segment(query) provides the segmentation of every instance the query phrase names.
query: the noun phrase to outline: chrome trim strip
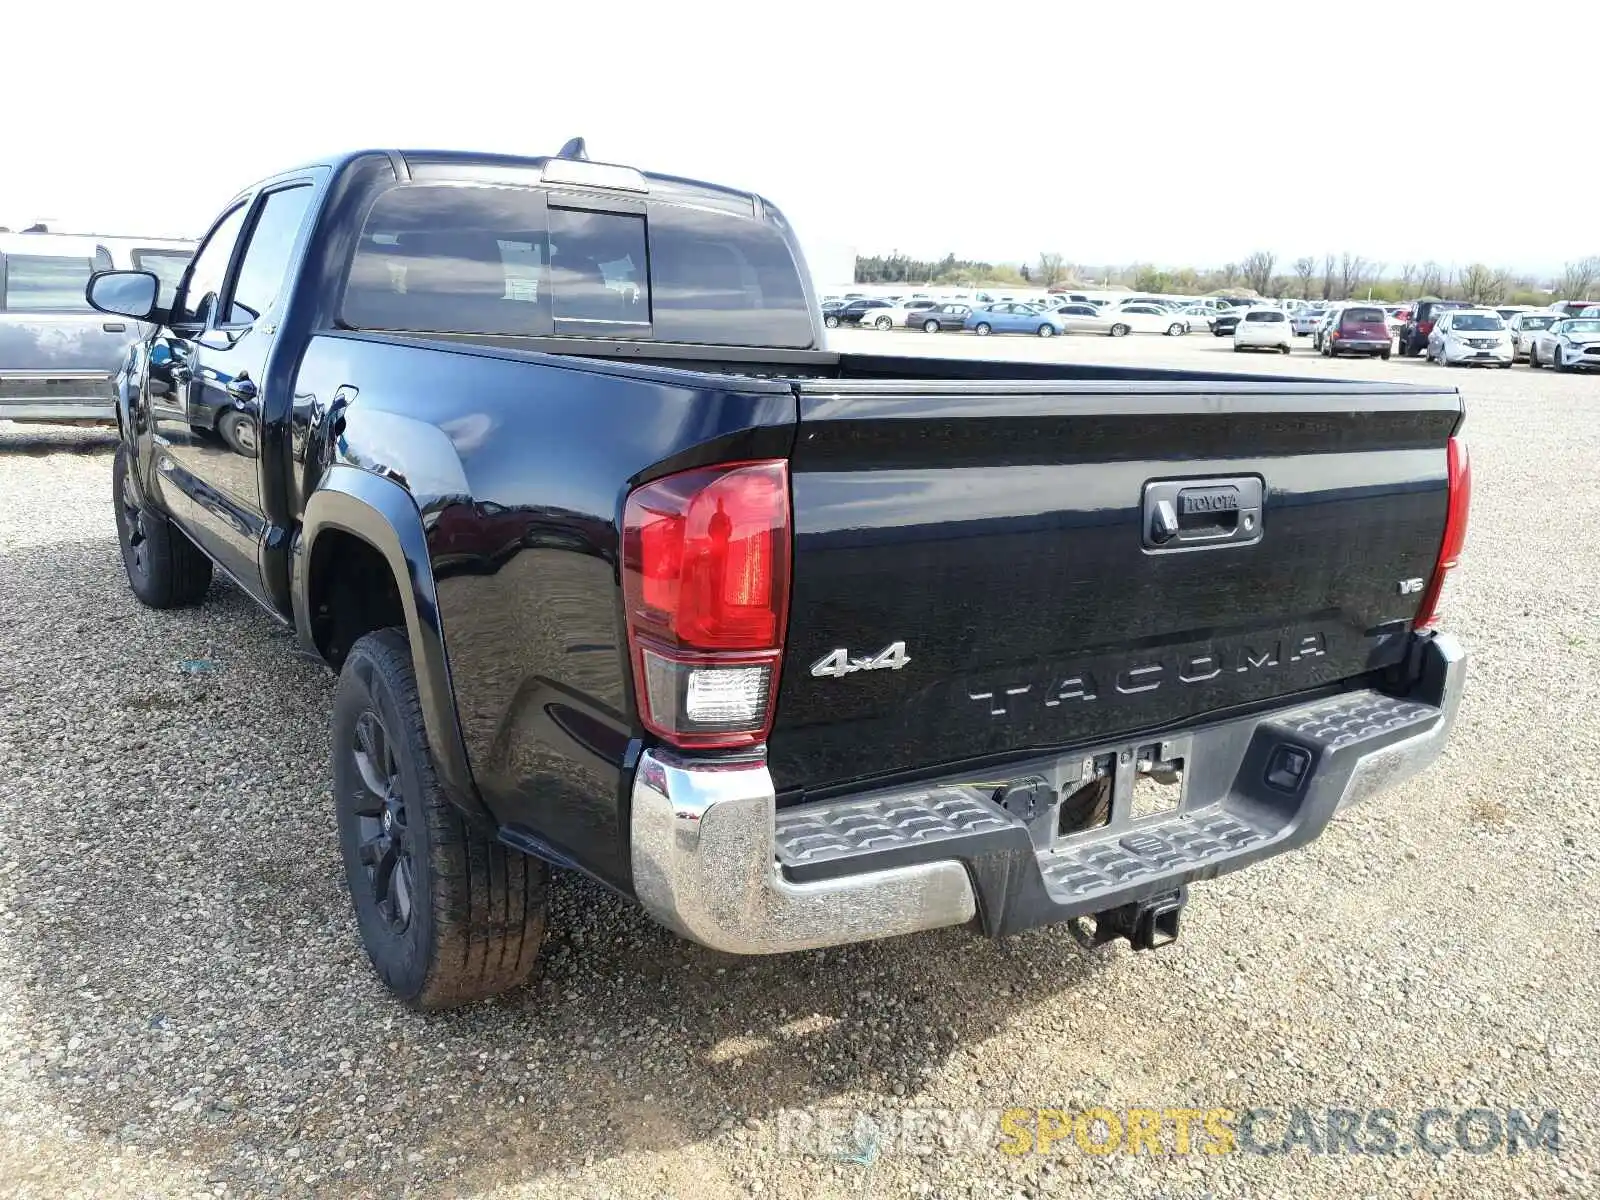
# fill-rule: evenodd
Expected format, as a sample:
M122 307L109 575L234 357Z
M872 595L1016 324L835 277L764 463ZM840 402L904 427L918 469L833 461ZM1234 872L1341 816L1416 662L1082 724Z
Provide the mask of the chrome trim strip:
M635 892L653 918L694 942L732 954L772 954L855 942L968 923L976 917L975 895L965 866L950 859L804 884L785 879L774 857L775 793L764 759L688 761L653 751L641 756L632 790L631 853Z

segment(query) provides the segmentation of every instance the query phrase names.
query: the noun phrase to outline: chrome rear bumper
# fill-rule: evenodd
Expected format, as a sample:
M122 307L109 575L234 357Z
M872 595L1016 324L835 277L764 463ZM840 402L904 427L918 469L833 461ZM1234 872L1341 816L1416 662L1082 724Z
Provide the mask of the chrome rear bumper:
M1365 690L1165 737L1164 744L1186 744L1195 781L1175 813L1151 821L1116 810L1106 826L1061 838L1051 837L1052 809L1031 825L968 786L923 787L776 810L773 782L763 759L693 759L651 750L642 756L632 789L631 856L636 897L654 918L695 942L733 954L763 954L809 949L976 922L995 935L1104 910L1235 869L1305 844L1319 835L1337 812L1420 774L1440 756L1458 714L1467 660L1455 638L1439 635L1422 640L1419 682L1405 698ZM1078 780L1079 753L1019 767L1044 775L1063 792ZM1303 757L1302 775L1288 785L1270 770L1280 749Z
M691 762L648 751L639 764L632 794L632 860L635 890L640 902L657 920L695 942L732 954L764 954L823 947L966 923L976 916L975 896L965 865L953 859L860 873L836 880L800 884L785 878L774 852L776 810L773 783L764 761Z

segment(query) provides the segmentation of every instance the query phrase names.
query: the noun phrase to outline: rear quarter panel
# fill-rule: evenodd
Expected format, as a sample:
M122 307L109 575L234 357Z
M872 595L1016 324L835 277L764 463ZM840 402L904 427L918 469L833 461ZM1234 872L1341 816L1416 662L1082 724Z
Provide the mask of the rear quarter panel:
M729 378L726 390L708 390L702 375L352 333L313 338L295 386L296 489L304 503L323 463L349 464L402 483L416 500L426 534L458 723L476 790L501 827L557 859L580 865L622 891L631 890L624 774L638 753L640 732L627 667L618 570L621 507L627 493L641 481L706 462L788 455L794 436L797 400L786 385ZM314 415L354 388L356 394L328 425L339 432L321 444Z

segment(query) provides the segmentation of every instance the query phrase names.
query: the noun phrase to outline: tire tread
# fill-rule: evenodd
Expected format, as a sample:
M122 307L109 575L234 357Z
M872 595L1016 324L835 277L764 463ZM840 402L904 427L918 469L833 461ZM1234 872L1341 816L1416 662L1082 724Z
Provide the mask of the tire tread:
M213 563L164 513L151 506L147 498L143 498L147 574L142 580L136 577L126 557L126 548L122 546L119 520L119 544L131 590L143 604L156 610L196 606L204 599L213 580ZM117 447L113 467L113 503L121 507L124 481L130 466L131 451L125 442Z
M350 658L370 658L397 707L421 786L418 802L427 825L433 934L430 960L416 995L400 997L425 1012L447 1009L497 995L525 982L534 966L545 928L549 870L544 864L506 846L473 826L443 792L426 749L427 740L405 632L392 628L365 635L352 648Z

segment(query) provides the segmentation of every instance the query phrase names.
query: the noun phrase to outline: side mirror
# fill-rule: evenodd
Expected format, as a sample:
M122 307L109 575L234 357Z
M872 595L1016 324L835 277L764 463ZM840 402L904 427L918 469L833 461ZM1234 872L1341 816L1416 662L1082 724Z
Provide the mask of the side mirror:
M120 270L94 273L86 287L86 298L91 307L105 313L141 321L151 321L164 316L158 309L159 280L152 272Z

